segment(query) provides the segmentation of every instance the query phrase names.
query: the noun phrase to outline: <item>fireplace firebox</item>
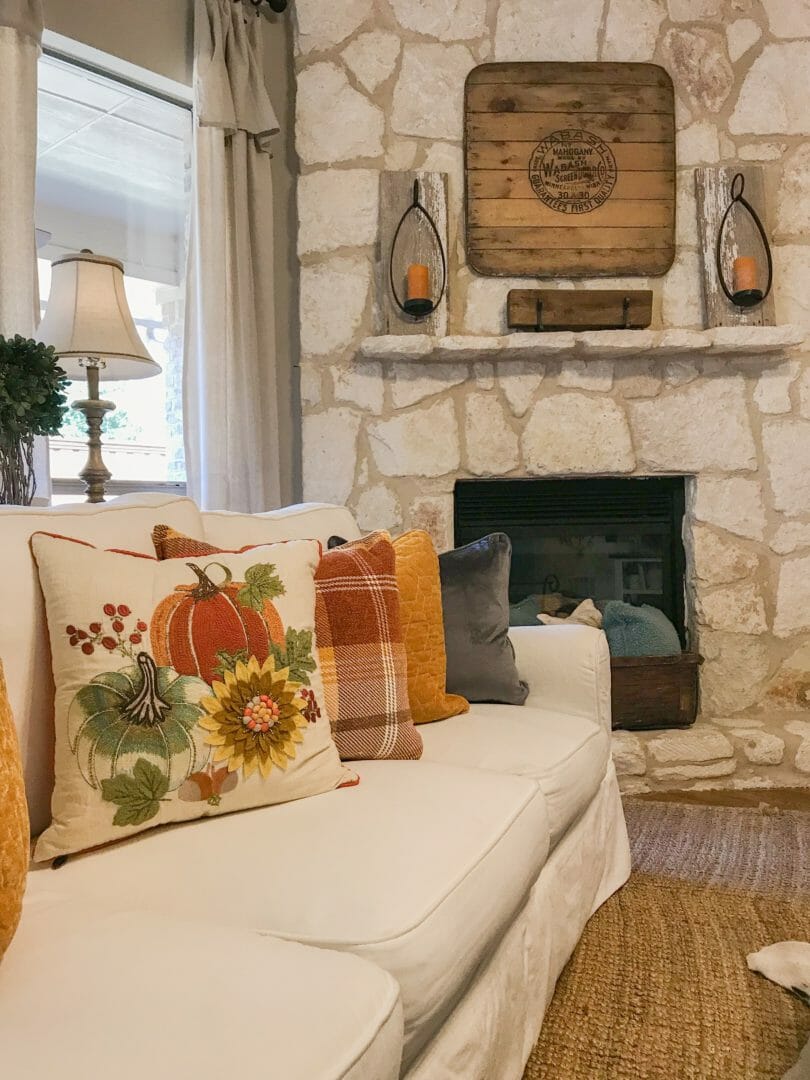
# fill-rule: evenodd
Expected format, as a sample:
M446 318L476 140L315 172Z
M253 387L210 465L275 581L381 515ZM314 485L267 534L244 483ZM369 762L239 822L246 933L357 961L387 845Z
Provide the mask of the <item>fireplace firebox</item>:
M516 604L531 596L561 595L569 599L620 600L653 605L663 611L676 627L683 648L687 646L684 607L684 553L682 530L685 502L685 478L680 476L642 478L535 478L458 480L455 486L455 543L460 546L495 530L509 534L513 548L509 602Z

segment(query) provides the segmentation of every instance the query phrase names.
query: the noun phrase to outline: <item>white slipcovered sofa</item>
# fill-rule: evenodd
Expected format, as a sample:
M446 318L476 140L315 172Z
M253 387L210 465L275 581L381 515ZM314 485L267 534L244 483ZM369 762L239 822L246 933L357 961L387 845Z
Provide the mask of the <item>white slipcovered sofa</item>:
M420 728L425 750L420 762L359 762L360 785L297 802L165 828L30 873L21 926L0 967L0 1072L5 1080L98 1080L266 1078L274 1080L495 1080L520 1077L560 973L592 913L629 875L629 848L610 750L609 659L602 632L574 626L513 629L518 668L532 689L525 707L474 705L467 714ZM89 540L98 546L151 552L150 530L159 521L225 548L294 538L360 535L349 510L308 504L257 516L201 512L189 498L132 496L97 507L0 510L3 591L0 648L20 736L33 830L40 831L48 821L52 771L52 683L44 611L27 538L40 529Z

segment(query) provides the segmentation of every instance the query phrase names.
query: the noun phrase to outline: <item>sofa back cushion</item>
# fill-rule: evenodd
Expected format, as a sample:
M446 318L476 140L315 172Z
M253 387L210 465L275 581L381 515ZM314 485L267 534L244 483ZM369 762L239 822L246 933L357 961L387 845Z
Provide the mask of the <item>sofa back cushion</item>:
M181 529L196 537L202 536L211 546L224 550L235 550L247 546L301 539L317 539L326 550L328 538L334 534L339 534L349 540L359 539L361 533L351 513L347 508L328 504L303 503L256 515L228 512L206 512L202 514L203 532ZM173 527L175 523L166 519L164 523Z
M54 735L54 691L44 606L29 542L33 532L47 531L81 539L103 548L119 548L152 554L151 530L160 521L192 534L202 529L201 513L191 499L157 494L129 495L100 505L81 504L55 508L0 507L0 549L3 553L2 590L3 617L0 621L0 658L4 662L10 705L16 722L23 764L32 832L36 835L49 823L53 781Z

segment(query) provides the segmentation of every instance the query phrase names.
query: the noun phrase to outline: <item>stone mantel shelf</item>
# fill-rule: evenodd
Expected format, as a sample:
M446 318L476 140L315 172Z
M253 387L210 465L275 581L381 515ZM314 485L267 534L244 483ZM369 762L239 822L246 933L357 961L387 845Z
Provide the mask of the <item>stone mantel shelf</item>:
M615 330L582 332L514 333L502 336L460 336L434 337L427 335L382 335L366 337L360 344L359 356L364 359L420 362L511 361L521 359L619 359L653 355L663 357L683 355L743 357L763 357L790 353L799 349L805 341L806 330L794 325L721 327L704 330L680 329L654 330Z

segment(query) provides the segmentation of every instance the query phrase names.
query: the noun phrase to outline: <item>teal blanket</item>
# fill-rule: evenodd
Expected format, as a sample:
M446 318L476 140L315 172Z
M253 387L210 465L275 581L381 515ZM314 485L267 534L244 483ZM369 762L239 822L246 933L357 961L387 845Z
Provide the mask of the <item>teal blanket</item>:
M604 607L603 624L611 656L663 656L679 654L682 650L676 629L666 615L657 608L649 605L633 605L618 601L609 601Z

